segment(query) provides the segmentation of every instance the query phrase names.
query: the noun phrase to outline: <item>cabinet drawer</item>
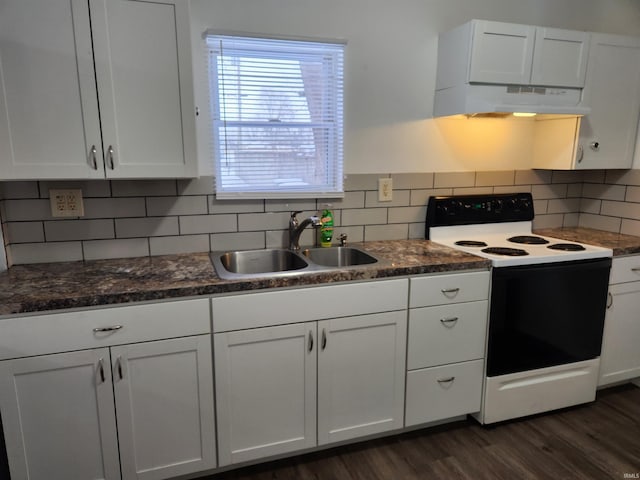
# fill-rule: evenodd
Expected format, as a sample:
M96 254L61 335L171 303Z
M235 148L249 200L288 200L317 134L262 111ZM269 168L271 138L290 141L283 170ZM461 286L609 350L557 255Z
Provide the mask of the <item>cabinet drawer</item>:
M488 271L469 273L439 275L411 278L410 291L410 308L429 306L488 299L488 292L489 286L490 274Z
M352 284L336 285L218 297L212 299L213 329L215 333L227 331L303 322L348 316L407 309L408 279L396 279Z
M194 335L205 334L211 331L208 298L128 306L21 317L12 317L0 320L0 360L76 350ZM116 328L101 332L94 329Z
M410 310L409 317L408 358L408 370L414 369L484 358L488 301L479 301L458 304L419 308Z
M407 375L405 426L427 423L475 412L480 411L483 377L483 360L467 362L425 369L409 371Z
M628 282L640 280L640 255L633 255L613 258L609 284L612 284Z

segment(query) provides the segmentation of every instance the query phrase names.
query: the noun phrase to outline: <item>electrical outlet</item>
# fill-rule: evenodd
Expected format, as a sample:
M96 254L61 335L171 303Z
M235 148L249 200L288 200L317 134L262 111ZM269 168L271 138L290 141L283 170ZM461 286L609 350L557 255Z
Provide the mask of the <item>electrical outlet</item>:
M381 202L392 201L392 178L378 178L378 200Z
M53 217L79 217L84 216L84 212L82 192L80 189L55 190L53 189L49 190L51 210Z

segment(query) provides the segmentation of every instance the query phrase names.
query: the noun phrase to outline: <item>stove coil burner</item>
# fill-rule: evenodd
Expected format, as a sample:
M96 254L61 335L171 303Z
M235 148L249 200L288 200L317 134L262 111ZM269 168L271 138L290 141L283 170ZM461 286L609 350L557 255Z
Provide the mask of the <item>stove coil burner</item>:
M461 246L472 247L487 247L487 243L486 243L482 241L468 240L461 240L455 242L455 245Z
M549 241L541 237L530 235L523 235L521 236L516 236L506 239L510 242L522 244L539 245L545 244L549 243Z
M481 250L482 252L490 254L509 256L525 256L529 254L526 251L521 249L504 247L490 247Z
M585 247L579 244L567 243L559 243L557 244L553 244L547 247L547 248L555 250L568 251L581 251L585 250Z

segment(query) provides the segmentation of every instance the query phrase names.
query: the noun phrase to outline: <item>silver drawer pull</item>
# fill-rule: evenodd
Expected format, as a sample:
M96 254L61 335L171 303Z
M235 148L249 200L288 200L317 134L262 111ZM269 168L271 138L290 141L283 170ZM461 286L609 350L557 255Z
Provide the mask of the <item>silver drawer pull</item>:
M93 332L98 333L103 332L107 332L116 331L121 329L124 327L121 325L113 325L115 326L103 327L97 327L93 329Z
M453 376L445 379L439 379L436 381L440 384L444 384L453 382L455 379L455 377Z
M458 321L459 317L448 317L450 318L446 318L440 319L440 322L445 326L449 328L453 327L457 321Z
M632 270L630 271L634 272L638 272L640 271L640 267L634 267L630 269Z
M454 294L459 292L460 288L445 288L447 289L443 289L440 291L444 294Z

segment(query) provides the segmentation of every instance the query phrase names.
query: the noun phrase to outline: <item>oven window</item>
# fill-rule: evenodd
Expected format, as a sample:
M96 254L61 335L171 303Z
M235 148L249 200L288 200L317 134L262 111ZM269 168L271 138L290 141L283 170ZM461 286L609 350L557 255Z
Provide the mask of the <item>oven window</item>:
M600 356L611 258L571 262L498 268L493 268L487 368L487 376L494 376L530 370L596 358Z

